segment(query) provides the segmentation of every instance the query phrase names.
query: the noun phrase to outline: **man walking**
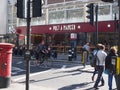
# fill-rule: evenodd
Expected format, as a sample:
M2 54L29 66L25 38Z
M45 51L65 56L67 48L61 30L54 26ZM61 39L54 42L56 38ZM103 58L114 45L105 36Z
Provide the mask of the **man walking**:
M105 59L107 55L107 53L103 50L105 50L105 46L103 45L102 44L99 48L101 49L97 52L97 59L96 64L96 68L98 72L98 75L94 85L94 90L97 90L98 89L98 85L101 80L101 83L102 81L101 86L104 86L104 80L102 76L105 64Z

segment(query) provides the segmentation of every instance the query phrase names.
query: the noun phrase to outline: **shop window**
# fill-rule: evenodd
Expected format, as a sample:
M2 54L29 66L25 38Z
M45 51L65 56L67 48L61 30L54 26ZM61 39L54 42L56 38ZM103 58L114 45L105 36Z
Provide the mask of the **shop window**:
M49 15L49 23L59 23L64 22L64 11L58 11L56 12L50 12Z
M100 15L109 15L110 13L110 5L105 5L107 6L99 6L98 13Z

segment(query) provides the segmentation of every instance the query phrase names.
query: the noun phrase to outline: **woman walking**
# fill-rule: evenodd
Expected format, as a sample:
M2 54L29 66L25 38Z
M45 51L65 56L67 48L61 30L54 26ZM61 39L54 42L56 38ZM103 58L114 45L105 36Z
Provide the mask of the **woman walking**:
M111 47L110 51L106 58L105 63L105 69L108 73L108 82L109 90L112 90L112 86L113 76L115 76L115 80L116 80L115 69L113 64L112 63L112 57L115 56L116 58L117 54L117 51L115 47Z

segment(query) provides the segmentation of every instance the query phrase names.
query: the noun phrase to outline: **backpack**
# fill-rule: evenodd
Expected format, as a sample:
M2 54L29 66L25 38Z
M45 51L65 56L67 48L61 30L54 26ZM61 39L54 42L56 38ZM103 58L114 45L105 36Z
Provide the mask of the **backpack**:
M108 55L105 60L105 70L109 70L108 71L113 74L115 73L115 69L114 65L112 65L111 59L112 61L112 56L110 55Z
M36 53L39 53L39 47L37 46L35 50Z
M95 55L92 56L91 64L90 62L91 67L95 67L96 65L97 60L98 60L97 54L98 50Z
M35 48L36 53L40 53L42 51L43 47L43 45L39 44L36 48L36 50Z

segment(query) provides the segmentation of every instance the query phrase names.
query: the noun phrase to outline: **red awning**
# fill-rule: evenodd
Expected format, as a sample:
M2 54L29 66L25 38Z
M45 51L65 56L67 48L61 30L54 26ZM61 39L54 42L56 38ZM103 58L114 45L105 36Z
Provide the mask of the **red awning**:
M43 34L47 33L47 34L62 33L72 33L87 32L95 32L96 30L95 26L96 25L92 26L88 23L70 23L68 24L57 24L43 25L31 26L31 34ZM98 31L101 32L113 32L114 30L114 21L102 21L98 23ZM26 26L22 27L18 27L16 28L16 32L19 34L26 34Z

